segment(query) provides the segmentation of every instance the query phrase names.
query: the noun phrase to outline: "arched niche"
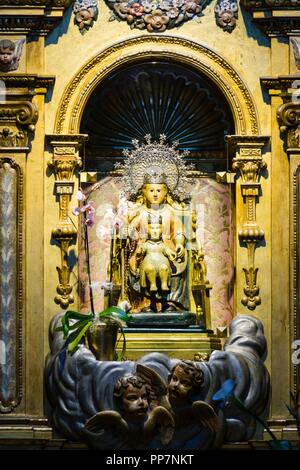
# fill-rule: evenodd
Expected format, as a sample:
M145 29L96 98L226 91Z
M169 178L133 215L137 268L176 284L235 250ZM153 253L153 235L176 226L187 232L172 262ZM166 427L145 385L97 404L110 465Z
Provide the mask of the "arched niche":
M130 148L131 137L139 138L147 130L151 131L151 123L147 126L127 126L127 132L120 133L120 126L126 123L126 110L141 116L143 109L138 102L134 111L129 105L135 89L152 86L157 91L159 81L168 85L167 94L171 102L175 102L174 93L183 85L182 102L187 102L189 94L188 119L197 114L197 123L191 139L181 139L177 128L161 126L161 130L172 138L172 131L181 148L191 150L191 157L201 174L195 189L198 198L196 202L201 209L200 226L206 232L206 239L201 240L204 244L204 251L210 260L208 264L208 276L218 290L222 289L222 299L216 295L211 309L217 313L213 320L214 326L222 326L228 323L234 312L233 300L234 228L236 221L234 210L234 195L229 186L219 184L211 175L217 171L232 170L224 139L225 134L233 134L248 137L259 135L259 126L255 106L250 93L238 74L226 60L207 47L182 38L167 36L144 36L120 42L101 52L82 67L73 79L62 97L55 124L55 134L69 136L88 133L91 141L86 146L85 169L104 173L111 170L112 163L122 157L121 148ZM104 260L93 256L92 267L93 281L100 286L105 280L105 272L98 267L107 264L109 243L99 247L96 231L91 237L91 245L99 253L106 254ZM100 183L102 191L96 204L115 204L116 195L110 196L114 183L109 176ZM83 311L88 308L88 291L84 286L84 274L80 273L79 303ZM132 76L134 84L127 97L125 92L126 76ZM205 113L208 109L213 131L205 132ZM122 114L121 123L113 119L114 108ZM101 159L109 162L107 169L101 165ZM118 95L124 98L114 102L110 102ZM147 115L157 108L150 107L146 111ZM180 111L183 123L185 117L182 106ZM100 299L104 292L100 291L95 297ZM161 99L162 95L159 90L155 97ZM102 224L101 217L96 223L96 227ZM199 102L199 108L191 106ZM204 105L202 110L200 106L201 99ZM217 199L214 207L211 202ZM101 301L96 307L101 308ZM159 134L160 129L154 131ZM210 220L210 225L205 220Z
M85 146L85 170L90 171L111 171L115 162L123 160L122 151L133 148L133 139L143 141L146 134L151 136L158 141L161 134L165 135L168 143L178 142L178 149L190 151L187 159L195 165L195 169L208 172L225 171L231 166L226 149L225 136L235 133L232 113L224 96L211 80L194 68L165 59L149 59L126 65L114 71L94 89L87 102L81 119L80 133L90 136Z
M100 83L117 70L132 63L148 60L154 61L157 59L171 61L193 69L203 75L220 90L230 107L234 121L235 133L239 135L258 135L260 130L255 104L250 92L241 78L228 61L210 48L183 38L171 36L147 35L119 42L103 50L87 62L74 76L61 99L56 117L54 129L55 134L75 134L79 132L81 120L87 102L94 91Z

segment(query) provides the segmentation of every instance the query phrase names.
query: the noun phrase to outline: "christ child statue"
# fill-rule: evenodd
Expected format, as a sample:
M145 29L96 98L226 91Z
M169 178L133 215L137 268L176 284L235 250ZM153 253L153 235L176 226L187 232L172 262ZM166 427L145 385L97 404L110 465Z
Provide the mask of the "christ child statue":
M160 301L162 305L161 311L167 311L169 307L167 298L170 288L170 283L172 271L171 263L176 259L176 252L170 249L165 243L162 238L162 216L157 217L149 215L148 220L148 234L147 239L137 250L137 259L141 259L139 268L141 293L145 293L147 289L150 294L150 306L149 311L153 312L157 312L157 292L159 292L161 299Z

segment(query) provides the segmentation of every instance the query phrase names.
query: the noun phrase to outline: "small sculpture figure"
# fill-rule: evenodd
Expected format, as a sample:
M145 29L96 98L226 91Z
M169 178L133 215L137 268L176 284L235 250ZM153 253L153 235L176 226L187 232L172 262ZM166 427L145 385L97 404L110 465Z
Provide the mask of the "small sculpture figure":
M175 431L170 448L177 448L184 449L187 443L189 448L198 448L202 446L207 442L212 442L220 426L218 417L211 405L204 401L197 399L204 383L204 375L202 370L196 363L189 360L182 360L172 368L169 379L168 388L168 397L174 414L175 424Z
M177 258L177 254L166 245L162 239L162 216L157 217L148 215L148 236L147 241L139 246L136 251L136 259L138 263L141 260L139 268L141 293L145 294L147 288L150 293L150 307L142 310L147 311L157 312L157 308L156 304L157 300L156 295L159 290L162 303L161 311L163 312L169 309L174 310L169 305L167 301L167 297L169 293L172 269L170 262L172 262Z
M145 136L146 144L140 146L137 141L133 142L136 148L131 153L124 151L124 155L128 157L123 164L118 166L124 171L121 179L126 197L129 204L123 232L116 230L114 238L127 239L123 244L124 254L120 259L120 263L125 259L125 268L124 290L119 296L127 298L132 305L132 313L149 312L157 312L157 304L161 303L161 312L185 312L191 310L191 291L189 282L191 239L192 232L191 212L188 204L189 196L186 187L192 180L188 178L187 173L191 168L184 160L186 153L179 153L176 149L176 143L171 146L165 143L165 136L160 136L160 142L151 142L151 136ZM160 226L158 239L153 239L154 228L149 234L149 221L156 220ZM116 255L114 250L111 255L112 259ZM112 246L118 245L113 242Z
M18 68L23 46L25 42L25 39L21 39L15 42L8 39L0 40L0 72L7 72L19 69Z
M298 39L296 38L290 38L293 50L294 57L295 63L297 69L300 69L300 43Z
M15 136L14 134L9 128L5 127L0 132L0 145L4 147L13 147L15 143Z
M25 145L26 143L26 137L24 133L22 131L14 132L7 127L6 127L1 130L0 131L0 146L5 147L21 147Z
M110 442L114 441L114 447L120 449L152 448L160 445L167 446L172 438L174 430L174 420L169 410L159 404L160 400L159 396L162 391L165 395L167 391L164 387L157 388L157 384L152 386L153 378L156 382L163 382L158 374L144 366L140 365L137 369L137 374L141 371L145 371L145 378L138 375L128 375L118 379L115 385L114 394L118 410L111 410L98 412L85 423L85 433L88 438L88 443L94 448L103 448L103 438L102 434L105 433L105 439L109 438Z

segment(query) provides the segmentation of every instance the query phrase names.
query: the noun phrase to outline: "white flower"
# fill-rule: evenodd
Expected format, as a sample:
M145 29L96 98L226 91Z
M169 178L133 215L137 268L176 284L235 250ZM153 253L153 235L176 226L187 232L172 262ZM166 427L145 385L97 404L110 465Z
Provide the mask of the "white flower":
M83 192L80 189L77 191L76 198L78 201L82 201L86 200L86 197Z
M125 311L126 312L128 312L131 308L131 307L130 303L126 300L122 300L122 301L118 303L118 307L119 307Z

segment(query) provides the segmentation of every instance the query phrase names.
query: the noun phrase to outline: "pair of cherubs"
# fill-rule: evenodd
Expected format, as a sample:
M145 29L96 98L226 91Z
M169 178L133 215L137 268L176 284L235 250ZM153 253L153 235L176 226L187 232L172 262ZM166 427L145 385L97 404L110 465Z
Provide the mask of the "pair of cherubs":
M141 364L137 364L136 375L125 376L118 380L114 389L114 396L116 400L118 411L111 410L99 412L86 422L85 431L94 437L102 432L111 432L114 438L118 438L121 448L127 448L172 447L172 440L191 440L203 430L208 430L212 435L218 430L218 418L212 406L205 402L198 400L194 401L193 397L199 393L203 385L203 372L193 361L181 361L172 368L167 386L158 374L151 369ZM181 442L182 446L186 442Z

